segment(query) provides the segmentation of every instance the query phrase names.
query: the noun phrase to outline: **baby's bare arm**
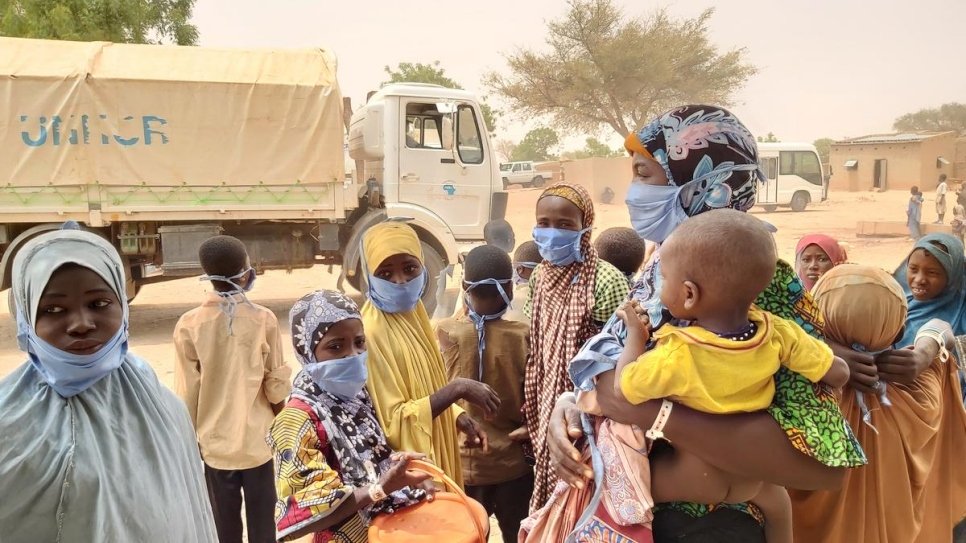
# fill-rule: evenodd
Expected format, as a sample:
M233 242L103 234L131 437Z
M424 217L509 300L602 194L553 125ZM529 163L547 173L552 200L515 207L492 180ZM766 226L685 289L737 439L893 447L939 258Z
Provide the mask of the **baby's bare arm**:
M620 377L623 369L644 354L646 345L650 337L650 332L648 328L649 321L646 314L642 315L643 310L637 301L632 300L620 308L617 313L618 317L623 321L627 332L625 340L624 348L618 360L614 382L615 393L622 399L626 400L620 386Z

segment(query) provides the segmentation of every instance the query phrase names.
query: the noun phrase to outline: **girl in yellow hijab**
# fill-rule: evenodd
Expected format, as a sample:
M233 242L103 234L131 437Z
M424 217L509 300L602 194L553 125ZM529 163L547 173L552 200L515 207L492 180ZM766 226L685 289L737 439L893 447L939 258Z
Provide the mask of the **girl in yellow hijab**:
M393 449L423 452L451 478L462 485L462 474L457 430L467 436L467 445L487 448L487 437L478 424L455 402L464 400L479 406L489 414L496 413L500 400L487 384L468 379L457 379L447 384L443 359L428 317L420 298L430 280L425 269L420 241L412 228L400 222L384 222L369 229L363 237L363 260L368 286L368 299L362 310L368 345L368 388L379 420Z

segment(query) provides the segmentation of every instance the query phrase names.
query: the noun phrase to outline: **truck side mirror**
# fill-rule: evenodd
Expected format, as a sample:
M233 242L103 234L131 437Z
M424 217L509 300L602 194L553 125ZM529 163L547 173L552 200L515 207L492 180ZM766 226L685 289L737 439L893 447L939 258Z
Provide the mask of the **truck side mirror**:
M446 115L442 119L442 135L441 142L443 150L452 150L453 148L454 139L453 122L451 116Z

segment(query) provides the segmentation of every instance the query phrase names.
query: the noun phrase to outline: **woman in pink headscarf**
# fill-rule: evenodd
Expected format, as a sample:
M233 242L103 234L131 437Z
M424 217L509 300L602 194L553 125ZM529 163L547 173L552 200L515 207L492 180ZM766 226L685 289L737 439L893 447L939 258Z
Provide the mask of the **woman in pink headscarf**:
M796 272L807 290L811 291L818 280L823 275L837 265L845 263L848 259L847 253L837 240L829 236L821 234L810 234L800 239L796 247Z

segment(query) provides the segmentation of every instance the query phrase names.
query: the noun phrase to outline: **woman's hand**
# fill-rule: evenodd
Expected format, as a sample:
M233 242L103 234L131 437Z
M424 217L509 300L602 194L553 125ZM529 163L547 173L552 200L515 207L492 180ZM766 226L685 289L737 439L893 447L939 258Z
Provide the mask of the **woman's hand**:
M456 423L457 429L466 436L465 446L469 448L482 448L484 453L488 452L488 439L486 433L478 423L471 416L464 412L457 418Z
M499 397L493 389L484 383L470 379L462 378L457 378L452 381L458 388L459 397L478 407L484 411L484 416L488 419L494 416L499 408L501 401Z
M425 459L427 455L411 452L395 452L390 457L392 463L390 467L379 479L379 483L387 494L401 489L407 487L416 488L431 478L430 474L417 469L408 469L409 461Z
M875 357L875 363L877 367L879 377L887 382L903 385L912 385L918 378L922 372L929 367L935 357L924 349L910 347L905 349L885 351Z
M530 436L529 431L526 425L522 425L508 434L508 437L511 441L519 443L530 442Z
M583 488L584 480L593 478L593 471L580 461L581 457L580 452L573 446L573 441L583 436L580 420L580 413L574 400L569 395L559 398L550 417L547 437L549 450L557 475L568 484L577 488Z
M850 374L848 384L854 389L863 393L877 393L876 388L880 379L879 370L876 364L876 360L871 354L859 352L839 344L829 341L828 343L835 355L843 359L847 363Z

